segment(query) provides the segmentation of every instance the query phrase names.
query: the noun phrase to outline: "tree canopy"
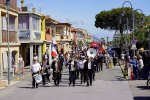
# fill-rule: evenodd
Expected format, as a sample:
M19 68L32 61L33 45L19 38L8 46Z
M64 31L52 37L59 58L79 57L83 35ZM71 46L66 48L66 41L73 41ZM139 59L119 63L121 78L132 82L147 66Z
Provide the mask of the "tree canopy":
M133 11L131 8L127 7L124 7L126 8L115 8L111 10L107 11L102 11L95 16L96 22L95 20L95 25L98 29L99 28L107 30L119 30L121 34L122 33L124 32L122 31L127 29L124 27L127 27L127 19L128 21L128 29L131 30L133 29L133 17L132 17L134 13L135 22L134 20L135 24L135 25L139 25L139 23L142 19L143 16L145 16L137 11Z

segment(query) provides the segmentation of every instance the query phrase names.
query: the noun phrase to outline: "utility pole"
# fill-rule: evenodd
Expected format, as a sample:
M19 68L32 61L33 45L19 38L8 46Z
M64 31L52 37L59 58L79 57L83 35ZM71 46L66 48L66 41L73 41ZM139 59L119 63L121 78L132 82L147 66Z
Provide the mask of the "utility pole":
M8 60L8 85L10 85L10 45L9 36L10 38L9 33L9 14L10 4L10 0L6 0L5 4L7 12L7 35L8 49L8 54L7 52L8 56L7 55L8 59L7 57Z
M109 44L109 37L107 37L107 47Z

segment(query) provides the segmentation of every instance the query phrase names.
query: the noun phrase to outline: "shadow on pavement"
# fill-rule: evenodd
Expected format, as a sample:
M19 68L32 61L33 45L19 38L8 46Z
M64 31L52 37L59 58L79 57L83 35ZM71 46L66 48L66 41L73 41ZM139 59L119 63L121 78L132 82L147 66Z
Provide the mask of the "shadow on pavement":
M136 96L138 97L134 97L134 100L150 100L150 96L145 96L147 97L142 96L144 97L140 96Z
M23 86L25 87L21 86L17 88L21 88L30 89L34 89L30 86L31 87L27 86Z
M119 76L115 76L115 77L117 80L118 81L128 81L123 77Z
M150 89L146 86L138 86L136 87L142 90L146 90ZM149 98L149 100L150 100L150 99Z

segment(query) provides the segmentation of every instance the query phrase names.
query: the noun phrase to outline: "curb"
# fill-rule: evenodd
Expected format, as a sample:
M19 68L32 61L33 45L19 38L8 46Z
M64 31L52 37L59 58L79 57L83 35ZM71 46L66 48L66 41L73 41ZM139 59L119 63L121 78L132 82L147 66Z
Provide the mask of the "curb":
M6 86L0 87L0 90L4 89L11 86L20 82L21 81L11 81L11 84Z
M24 75L24 78L20 77L16 77L12 80L15 81L19 81L23 80L29 76L31 75L31 73L27 73L29 74Z
M24 78L16 77L12 80L10 85L2 87L0 87L0 90L4 89L11 86L20 82L32 74L29 73L25 75Z

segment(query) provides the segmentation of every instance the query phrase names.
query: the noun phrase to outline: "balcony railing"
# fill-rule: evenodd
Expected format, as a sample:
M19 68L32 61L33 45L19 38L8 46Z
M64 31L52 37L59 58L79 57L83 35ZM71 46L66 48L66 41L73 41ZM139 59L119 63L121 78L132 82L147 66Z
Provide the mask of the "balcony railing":
M12 43L17 43L17 32L15 31L9 31L9 42ZM2 43L7 43L8 42L8 38L7 31L3 30L2 33Z

